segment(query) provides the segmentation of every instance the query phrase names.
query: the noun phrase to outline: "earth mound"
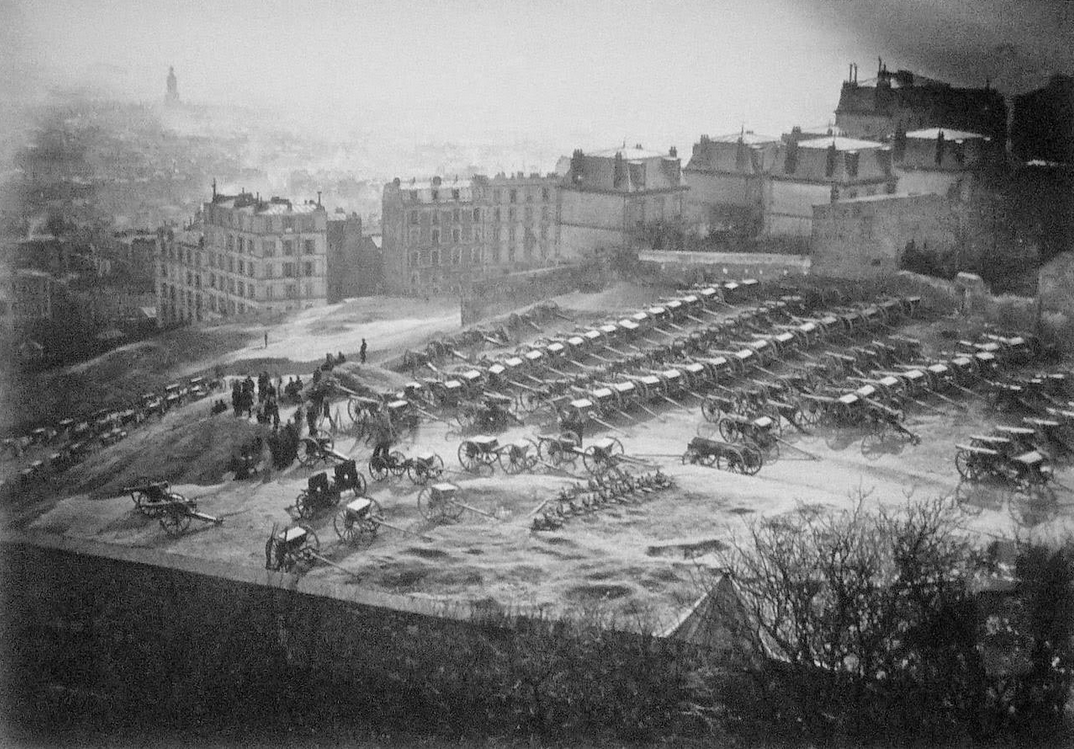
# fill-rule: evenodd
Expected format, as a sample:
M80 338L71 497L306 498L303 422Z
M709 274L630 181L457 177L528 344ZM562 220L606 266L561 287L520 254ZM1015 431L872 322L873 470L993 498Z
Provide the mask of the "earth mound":
M144 477L165 480L175 485L186 484L208 485L220 483L229 469L230 458L243 446L252 443L257 437L266 438L270 431L268 427L226 413L211 417L204 412L195 419L180 420L179 414L167 415L157 429L137 429L127 438L93 455L70 472L77 475L70 485L71 491L98 497L114 496Z

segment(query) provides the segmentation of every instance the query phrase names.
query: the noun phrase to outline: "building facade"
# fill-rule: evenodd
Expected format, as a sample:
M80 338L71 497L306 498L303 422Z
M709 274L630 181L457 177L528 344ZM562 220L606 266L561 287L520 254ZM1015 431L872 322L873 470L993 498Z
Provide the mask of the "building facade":
M848 79L843 82L836 112L836 125L850 137L878 141L888 140L899 130L904 132L933 127L942 127L981 133L997 145L1005 146L1007 130L1007 108L1003 95L991 88L959 88L903 70L892 72L880 60L876 77L859 84L856 65L851 65Z
M741 133L711 138L705 134L693 147L692 156L683 171L683 178L690 191L686 195L686 223L704 233L726 233L741 237L751 237L759 233L763 223L764 180L772 167L780 141L777 137L758 135L749 130Z
M880 143L837 136L791 141L782 143L776 153L774 165L764 185L764 235L770 237L809 238L812 234L813 206L839 201L895 192L896 178L893 170L890 147Z
M311 202L299 204L278 197L265 201L251 194L223 195L214 192L213 200L203 206L201 236L193 232L179 232L166 242L158 264L157 284L158 316L162 324L193 322L221 317L305 309L326 304L327 242L327 213L321 205Z
M938 194L968 200L974 188L976 175L997 162L988 138L977 133L939 128L929 128L905 133L898 132L892 142L892 155L898 179L899 192L909 194Z
M11 269L5 264L0 263L0 328L9 333L15 332L39 322L47 322L53 319L53 295L55 282L51 274L38 270L26 268Z
M552 265L560 260L557 226L558 178L554 175L520 174L491 176L477 175L470 179L448 181L438 176L426 182L395 180L384 187L382 215L382 246L384 286L390 292L400 294L461 294L474 280Z
M646 150L639 145L632 148L619 148L587 154L574 150L560 184L560 242L562 255L568 262L584 259L604 250L631 247L638 242L639 230L650 224L663 223L681 225L685 216L687 186L683 178L681 164L674 147L667 154Z

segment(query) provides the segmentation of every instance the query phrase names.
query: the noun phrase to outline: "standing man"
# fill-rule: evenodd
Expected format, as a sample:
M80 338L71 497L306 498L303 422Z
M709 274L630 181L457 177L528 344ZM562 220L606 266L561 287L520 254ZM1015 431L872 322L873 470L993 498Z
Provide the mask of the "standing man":
M268 344L268 336L267 329L264 334L264 348L268 349L267 348Z
M360 357L360 364L366 364L367 348L367 342L363 337L361 344L359 353Z

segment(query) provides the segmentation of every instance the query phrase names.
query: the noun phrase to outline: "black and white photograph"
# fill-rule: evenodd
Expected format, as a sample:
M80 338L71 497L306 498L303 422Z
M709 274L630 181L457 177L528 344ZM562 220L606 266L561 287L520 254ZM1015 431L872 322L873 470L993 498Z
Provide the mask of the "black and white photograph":
M0 0L0 745L14 747L729 748L1074 747L1074 1L1033 0Z

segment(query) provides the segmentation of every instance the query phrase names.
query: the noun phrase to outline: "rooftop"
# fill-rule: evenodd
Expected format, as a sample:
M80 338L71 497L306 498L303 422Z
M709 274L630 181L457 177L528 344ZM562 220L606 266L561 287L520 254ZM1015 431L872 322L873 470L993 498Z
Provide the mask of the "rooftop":
M838 136L833 136L821 138L799 141L797 145L801 148L824 149L834 146L837 151L850 151L887 148L884 144L877 142Z
M939 133L943 133L945 140L952 141L976 139L990 140L988 137L978 133L957 130L946 128L935 127L906 132L906 138L936 140Z
M584 154L587 156L605 158L614 158L616 154L620 154L624 160L638 160L656 158L675 158L666 153L644 149L639 147L631 148L616 148Z
M779 137L755 134L753 131L746 131L711 137L713 136L702 135L702 142L737 143L740 141L747 145L758 145L776 143L780 141Z

